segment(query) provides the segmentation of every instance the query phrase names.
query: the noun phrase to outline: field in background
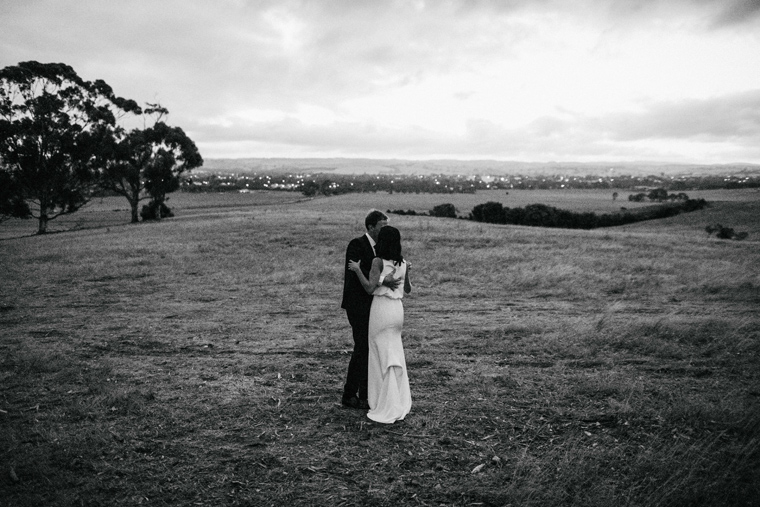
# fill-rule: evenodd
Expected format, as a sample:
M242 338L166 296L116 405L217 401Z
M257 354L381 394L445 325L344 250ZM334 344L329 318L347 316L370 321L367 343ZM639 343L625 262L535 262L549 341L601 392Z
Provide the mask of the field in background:
M383 192L307 198L298 192L256 191L248 193L170 193L168 204L178 219L196 218L201 215L249 212L254 208L280 205L319 212L344 210L349 213L373 208L383 210L412 210L426 214L435 206L448 203L454 204L460 216L468 216L474 206L490 201L500 202L506 207L515 208L535 204L543 204L576 212L615 213L624 208L632 210L653 205L649 202L637 203L626 200L633 192L621 190L582 190L571 189L563 191L551 190L539 190L481 191L474 194L390 194ZM760 204L760 190L735 190L692 191L687 194L692 199L702 198L716 204L714 211L699 229L723 219L723 225L749 231L749 240L760 238L760 230L751 229L756 222L754 215ZM57 218L49 223L49 231L56 232L105 227L117 227L130 223L129 203L122 197L97 198L77 213ZM0 240L34 234L37 229L37 221L13 219L0 224ZM650 225L645 223L628 227L647 229ZM618 192L618 198L613 201L612 192ZM667 224L681 220L677 217ZM703 215L694 215L696 221Z
M586 506L755 505L760 495L760 261L756 240L724 241L706 236L704 226L720 217L739 230L759 230L756 198L728 198L710 209L629 227L583 231L501 226L425 217L393 216L413 266L414 291L406 301L405 343L414 404L407 420L388 427L338 404L351 344L347 321L339 306L345 244L362 231L365 210L440 204L458 196L351 195L302 201L296 194L230 195L221 200L176 193L172 198L178 217L158 223L117 226L0 240L3 282L0 293L0 496L7 505L432 505L582 505ZM477 193L474 204L497 199Z

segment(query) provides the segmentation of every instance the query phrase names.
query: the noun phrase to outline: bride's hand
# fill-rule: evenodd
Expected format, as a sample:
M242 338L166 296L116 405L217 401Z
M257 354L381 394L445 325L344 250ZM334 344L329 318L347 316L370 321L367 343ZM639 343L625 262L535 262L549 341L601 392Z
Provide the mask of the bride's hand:
M348 270L352 271L357 273L361 271L360 264L361 261L357 261L349 260L348 265Z

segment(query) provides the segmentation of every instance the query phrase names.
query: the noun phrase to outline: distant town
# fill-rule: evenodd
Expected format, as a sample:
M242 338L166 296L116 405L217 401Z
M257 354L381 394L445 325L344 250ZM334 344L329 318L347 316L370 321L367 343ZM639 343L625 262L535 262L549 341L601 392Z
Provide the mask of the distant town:
M621 175L548 175L504 174L500 175L414 174L342 174L315 172L256 172L230 173L210 171L194 171L183 181L182 190L188 192L246 192L260 190L291 191L300 192L308 196L366 192L435 193L473 193L479 190L544 189L617 189L639 191L661 188L670 191L755 188L760 188L760 169L735 174L701 175Z

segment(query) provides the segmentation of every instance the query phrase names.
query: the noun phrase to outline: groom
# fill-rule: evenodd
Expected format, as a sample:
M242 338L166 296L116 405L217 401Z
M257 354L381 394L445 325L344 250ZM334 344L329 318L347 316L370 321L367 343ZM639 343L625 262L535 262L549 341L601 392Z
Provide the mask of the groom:
M368 341L368 331L370 311L373 296L367 293L361 284L356 274L347 269L349 260L360 261L361 269L365 276L369 277L369 273L375 254L374 248L381 228L388 224L388 217L380 211L374 210L369 213L365 219L366 234L351 240L347 248L344 269L344 287L341 308L345 309L352 329L354 347L349 364L347 377L342 398L342 404L348 407L360 409L370 409L367 401L368 357L369 348ZM383 284L394 287L400 282L389 280Z

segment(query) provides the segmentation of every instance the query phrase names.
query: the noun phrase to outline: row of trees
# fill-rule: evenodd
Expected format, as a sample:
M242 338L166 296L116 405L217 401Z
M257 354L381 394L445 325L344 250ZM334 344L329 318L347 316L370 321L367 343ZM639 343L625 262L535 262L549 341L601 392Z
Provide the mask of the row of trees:
M657 188L645 193L630 194L627 199L632 202L642 202L648 199L648 200L657 202L672 201L685 201L689 200L688 195L682 192L675 194L668 193L667 189L663 188Z
M691 199L684 193L670 194L663 188L651 190L648 194L641 194L641 199L628 199L639 201L646 199L663 204L630 211L622 208L623 212L598 215L592 212L574 212L557 208L543 204L532 204L525 207L509 208L499 202L491 201L475 206L467 217L459 217L486 223L568 228L589 229L622 225L647 220L663 218L702 209L709 204L703 199ZM427 213L414 210L388 210L389 213L400 215L417 215L447 218L459 218L454 204L447 203L436 206ZM713 231L708 229L708 233L728 234L720 225ZM617 192L613 194L613 199L617 198Z
M457 210L453 204L443 204L436 206L427 213L414 210L386 210L390 213L401 215L426 216L445 218L462 218L487 223L579 229L590 229L622 225L647 220L663 218L704 208L709 204L703 199L686 199L679 202L648 207L633 211L624 210L624 212L598 215L592 212L579 213L560 209L543 204L532 204L524 207L510 208L499 202L490 201L475 206L467 217L457 215ZM730 234L717 225L715 230L708 229L708 233Z
M560 209L542 204L534 204L521 208L512 208L504 207L501 203L493 201L477 205L473 209L469 218L477 221L489 223L549 227L584 229L617 226L647 220L663 218L702 209L709 204L703 199L690 199L672 204L666 204L644 208L634 211L598 215L592 212L579 213Z
M416 216L428 216L442 218L458 218L457 210L453 204L448 203L436 206L427 213L423 212L418 212L415 210L400 210L402 209L392 210L388 209L387 212L399 215Z
M97 194L106 192L123 196L130 202L132 223L138 221L138 207L141 200L151 199L143 211L143 218L159 218L169 211L165 204L166 194L180 189L180 175L204 163L194 142L178 127L171 127L163 121L169 111L157 104L141 108L135 101L116 96L110 86L101 80L85 81L69 66L61 63L41 63L30 61L0 69L0 220L10 217L38 219L38 234L46 233L49 220L78 210ZM126 120L142 120L142 128L125 128Z

